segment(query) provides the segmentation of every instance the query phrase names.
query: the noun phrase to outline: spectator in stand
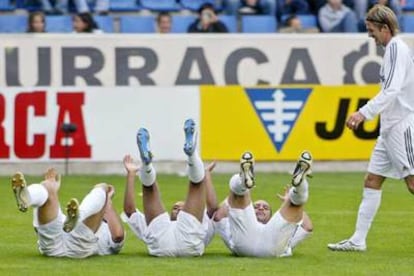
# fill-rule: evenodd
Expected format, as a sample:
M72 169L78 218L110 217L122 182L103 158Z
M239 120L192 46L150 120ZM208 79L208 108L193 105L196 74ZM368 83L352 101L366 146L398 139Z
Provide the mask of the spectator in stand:
M36 11L38 12L33 12L29 14L28 24L27 29L27 33L44 33L45 31L45 16L43 12Z
M80 13L90 12L89 4L93 2L95 3L94 11L101 15L107 15L109 10L109 0L73 0L76 7L77 12ZM53 1L47 0L41 0L43 10L47 14L53 14L57 15L67 13L69 12L69 0L59 0ZM54 2L54 7L52 4Z
M222 0L221 3L226 13L230 15L244 14L248 13L249 8L251 12L248 14L261 14L276 15L276 0Z
M94 3L94 12L100 15L107 15L109 11L109 6L110 0L74 0L76 8L78 13L84 13L91 12L89 6L90 3ZM67 1L69 0L65 0L63 1Z
M203 3L199 9L198 14L199 12L199 17L190 25L188 29L188 33L228 33L228 30L225 24L219 20L215 12L214 6L210 3Z
M304 28L300 19L301 18L296 15L291 15L285 20L284 24L279 30L280 33L318 33L319 29L316 27Z
M342 0L327 0L327 3L319 10L318 17L319 22L322 32L358 32L357 24L357 19L355 13L348 7L342 3Z
M321 7L325 5L327 1L328 0L307 0L309 7L311 13L317 15ZM357 3L354 4L354 0L347 0L343 0L342 3L351 9L354 10L354 5L356 8ZM366 1L364 0L355 0L356 1Z
M42 8L45 13L45 14L52 15L60 15L66 12L67 12L68 0L58 0L54 1L48 0L40 0Z
M396 14L397 18L401 26L402 18L402 10L401 5L399 0L359 0L355 2L355 9L354 9L358 19L358 27L361 32L366 32L365 19L366 14L375 4L379 4L387 6L389 8Z
M277 9L276 16L279 22L283 21L282 20L282 17L285 16L293 14L309 14L310 12L309 5L307 1L305 0L276 0L277 2Z
M242 0L241 3L240 7L238 10L238 14L243 15L260 15L264 13L263 8L260 4L260 0Z
M157 32L162 34L171 33L171 29L172 21L171 15L167 12L160 12L157 17L156 21L157 25Z
M79 13L74 16L73 21L73 28L76 33L102 33L102 30L99 29L98 25L93 18L93 16L89 13Z

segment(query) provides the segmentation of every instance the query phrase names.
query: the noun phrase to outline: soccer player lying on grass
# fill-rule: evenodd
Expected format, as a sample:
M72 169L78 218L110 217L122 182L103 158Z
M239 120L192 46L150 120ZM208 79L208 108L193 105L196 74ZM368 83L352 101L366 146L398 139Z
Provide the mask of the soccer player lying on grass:
M202 256L205 246L210 242L214 232L211 218L217 208L217 202L210 178L210 172L213 168L214 164L208 167L207 173L196 149L196 126L193 120L189 119L184 123L185 140L184 151L187 156L189 184L189 189L185 203L177 202L174 206L170 217L166 211L162 202L156 178L156 172L152 164L152 153L149 146L149 134L146 129L140 128L136 137L142 163L140 169L128 154L124 159L124 165L127 171L127 181L124 202L124 212L121 217L138 237L146 243L150 255L157 256ZM137 172L139 172L139 177L142 184L144 215L136 209L134 180ZM206 212L206 202L208 207Z
M118 253L122 249L124 238L124 230L119 217L113 207L111 199L114 193L114 187L104 183L98 184L87 194L80 205L76 199L72 197L67 206L67 217L62 213L59 202L58 193L60 186L60 177L52 167L45 174L45 179L39 184L32 184L28 186L22 173L18 172L12 177L12 188L14 192L19 210L23 212L27 211L30 206L34 208L34 218L33 222L38 238L38 246L39 250L43 255L57 257L84 258L93 255L106 255Z
M227 204L224 204L216 213L214 219L217 223L217 230L227 246L235 255L243 256L264 257L283 257L292 255L292 250L297 244L308 236L312 230L312 225L310 220L303 210L303 206L308 198L308 184L306 178L311 172L312 158L311 154L305 150L301 155L298 161L292 177L291 187L285 196L280 196L283 201L281 208L272 216L270 206L266 201L262 200L256 201L253 205L250 196L250 190L255 184L253 155L249 152L243 154L241 160L241 171L230 179L230 193L227 199Z
M230 250L232 250L231 239L231 234L228 216L229 209L228 204L226 199L217 211L217 212L214 216L216 231ZM280 256L287 257L293 255L292 251L297 245L310 236L313 230L312 222L310 218L305 211L303 214L303 218L296 231L290 241L288 249ZM256 200L253 204L257 221L263 224L267 224L272 216L272 209L270 205L267 201L259 199L261 200ZM277 195L282 202L288 201L289 199L288 194L289 188L287 187L284 195Z

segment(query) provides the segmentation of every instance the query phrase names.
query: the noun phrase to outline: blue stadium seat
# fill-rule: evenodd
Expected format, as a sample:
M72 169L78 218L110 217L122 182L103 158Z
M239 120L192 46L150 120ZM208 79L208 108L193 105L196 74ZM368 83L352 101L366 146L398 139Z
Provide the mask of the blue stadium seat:
M277 26L277 22L275 16L265 15L249 15L247 16L243 16L241 19L241 25L242 23L241 29L243 33L272 33L276 32Z
M14 4L13 6L10 0L0 0L0 11L11 11L15 9Z
M191 16L193 15L187 16L183 16L175 15L173 16L172 17L172 23L171 32L174 33L187 33L188 28L190 24L194 22L196 20L197 16Z
M68 15L62 15L58 16L46 16L46 21L45 19L46 27L46 32L49 33L68 33L73 32L73 30L72 17Z
M120 32L123 33L152 33L156 32L155 23L156 20L154 16L121 16L120 19Z
M110 0L110 4L109 9L112 11L116 11L120 12L127 11L138 11L140 8L136 0Z
M317 26L317 19L315 15L308 14L310 15L297 15L301 22L303 28L316 28Z
M414 11L414 0L405 0L405 3L401 6L403 11L408 11L406 12L413 11Z
M111 16L94 16L94 20L95 20L99 28L100 29L105 33L112 33L114 32L113 17Z
M184 9L188 9L192 11L198 11L198 10L202 4L206 3L210 3L214 5L216 9L221 9L221 5L220 7L217 7L216 2L215 0L180 0L180 3Z
M222 21L227 27L229 32L232 33L237 33L238 31L238 25L236 16L228 15L219 15L218 17L220 21Z
M181 7L176 1L177 0L141 0L140 2L143 9L148 9L152 11L158 11L156 12L163 11L178 11L182 8Z
M413 33L414 33L414 15L410 14L404 14L402 19L403 29L404 32Z
M27 20L28 20L27 16L21 15L1 15L0 18L0 33L25 33L27 29Z

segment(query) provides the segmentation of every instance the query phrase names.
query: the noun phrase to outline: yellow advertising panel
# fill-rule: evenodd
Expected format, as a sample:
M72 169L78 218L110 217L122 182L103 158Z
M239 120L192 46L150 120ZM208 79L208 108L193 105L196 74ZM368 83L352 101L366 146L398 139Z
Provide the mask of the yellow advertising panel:
M346 118L379 92L379 86L375 85L360 86L356 85L346 86L318 86L245 88L238 86L201 86L201 140L202 158L210 160L238 160L243 151L249 150L254 153L256 160L296 160L301 151L306 149L312 152L315 160L365 160L369 158L379 132L379 122L378 118L372 121L366 122L357 130L353 131L346 128L345 123Z

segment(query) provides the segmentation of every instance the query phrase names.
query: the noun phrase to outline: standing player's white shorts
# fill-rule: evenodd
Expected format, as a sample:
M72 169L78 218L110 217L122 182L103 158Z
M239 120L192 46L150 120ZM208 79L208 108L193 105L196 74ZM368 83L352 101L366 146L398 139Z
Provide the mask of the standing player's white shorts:
M205 245L204 242L206 238L207 232L203 224L194 216L184 211L179 212L176 221L171 221L167 212L163 213L152 220L150 224L146 227L144 215L137 210L137 211L128 218L124 213L120 217L126 222L136 235L146 243L150 255L162 257L165 256L171 257L184 256L201 256L204 252Z
M401 179L409 175L414 175L414 120L412 114L386 132L379 136L371 157L368 168L368 172L386 177Z
M79 222L71 232L67 233L63 231L63 225L66 217L65 216L59 208L59 210L57 218L47 224L39 225L36 220L37 216L37 208L34 209L34 226L38 236L38 248L41 253L47 256L60 257L83 258L93 255L102 255L115 254L119 252L123 246L123 242L119 243L113 243L109 228L105 222L103 222L97 232L95 233L82 222Z
M285 253L289 246L289 243L295 232L298 226L298 223L289 223L283 218L279 212L273 215L269 222L267 224L263 224L257 221L253 205L249 204L245 209L229 208L229 219L231 238L231 249L234 254L241 256L268 257L278 257Z

